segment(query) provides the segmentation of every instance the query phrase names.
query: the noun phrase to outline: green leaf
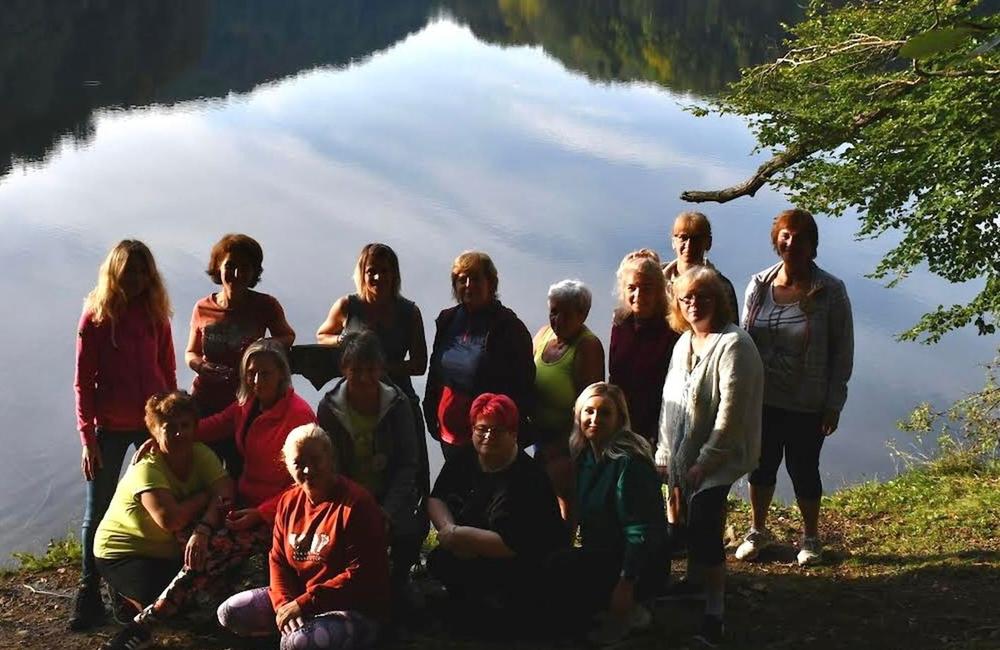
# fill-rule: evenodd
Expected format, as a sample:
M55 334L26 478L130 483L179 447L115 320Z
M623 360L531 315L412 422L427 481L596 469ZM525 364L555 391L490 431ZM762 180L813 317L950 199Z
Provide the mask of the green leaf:
M915 35L907 40L899 52L900 56L912 59L925 59L932 55L955 50L976 33L975 29L964 27L933 29Z

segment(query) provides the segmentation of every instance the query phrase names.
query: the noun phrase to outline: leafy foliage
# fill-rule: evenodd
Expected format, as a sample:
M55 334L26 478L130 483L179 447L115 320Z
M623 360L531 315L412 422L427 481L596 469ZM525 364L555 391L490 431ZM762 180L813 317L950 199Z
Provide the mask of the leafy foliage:
M894 285L916 268L926 266L933 273L953 283L984 282L980 291L969 303L938 307L900 337L934 343L946 332L975 322L981 334L995 333L1000 306L1000 113L1000 48L995 47L1000 21L996 13L983 13L983 1L850 0L846 3L812 0L805 21L791 27L787 54L770 63L749 69L712 108L716 112L747 116L761 149L779 152L743 184L716 192L685 192L682 199L725 201L754 193L765 183L788 191L798 206L835 216L856 208L861 216L860 238L874 238L895 230L902 237L871 274Z
M936 435L939 451L933 462L955 466L960 469L969 465L976 466L1000 460L1000 385L997 380L1000 369L1000 354L994 361L986 366L987 374L985 387L960 399L943 411L936 410L928 403L922 403L912 412L906 421L898 423L900 429L919 435L932 434Z

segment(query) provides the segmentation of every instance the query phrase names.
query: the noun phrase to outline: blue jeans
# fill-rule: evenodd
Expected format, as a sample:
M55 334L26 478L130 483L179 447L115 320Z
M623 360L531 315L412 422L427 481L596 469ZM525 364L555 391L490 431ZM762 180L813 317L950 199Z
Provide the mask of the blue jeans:
M133 445L137 447L150 437L145 429L134 431L109 431L99 427L95 433L102 459L101 468L97 471L93 481L87 481L84 514L81 527L82 559L83 563L81 580L84 584L96 586L100 577L95 565L94 554L94 535L114 495L121 471L122 463L129 448Z

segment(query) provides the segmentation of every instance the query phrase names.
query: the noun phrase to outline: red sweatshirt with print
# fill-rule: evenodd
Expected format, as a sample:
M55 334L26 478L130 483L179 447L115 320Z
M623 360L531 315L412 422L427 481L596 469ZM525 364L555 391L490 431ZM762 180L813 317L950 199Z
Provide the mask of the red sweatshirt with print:
M357 483L338 474L330 500L315 504L311 503L300 486L288 490L279 501L273 531L273 542L269 557L270 573L270 597L275 610L285 603L295 599L305 616L313 616L330 611L354 610L379 621L387 620L390 600L389 569L383 515L373 497Z

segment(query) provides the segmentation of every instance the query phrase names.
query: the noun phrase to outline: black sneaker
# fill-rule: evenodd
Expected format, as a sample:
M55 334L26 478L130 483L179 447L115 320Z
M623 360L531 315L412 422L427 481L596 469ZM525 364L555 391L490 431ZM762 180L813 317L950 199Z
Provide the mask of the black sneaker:
M131 623L124 628L109 641L102 646L100 650L138 650L148 647L152 644L152 638L149 630L135 623Z
M99 587L95 585L87 585L81 584L78 588L74 599L72 615L67 626L70 631L84 631L90 629L103 622L105 617L105 611Z
M720 617L707 614L703 617L700 630L694 637L695 640L699 641L706 646L712 648L720 647L723 643L724 631L723 619Z

